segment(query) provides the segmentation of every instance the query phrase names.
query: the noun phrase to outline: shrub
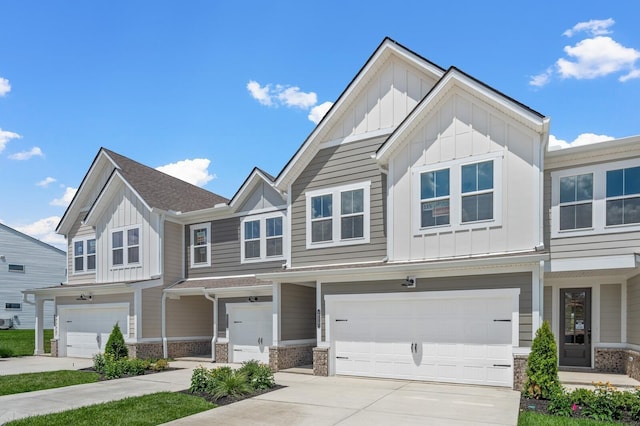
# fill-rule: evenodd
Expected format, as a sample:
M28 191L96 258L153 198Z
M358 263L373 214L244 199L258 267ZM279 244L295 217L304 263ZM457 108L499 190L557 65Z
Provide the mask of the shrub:
M150 363L149 368L152 370L157 371L161 371L166 370L169 366L169 364L167 360L163 359L159 359L153 363Z
M275 386L275 382L272 371L268 365L259 362L255 360L251 360L243 363L242 367L239 368L238 371L247 375L248 381L254 390L262 390L269 389Z
M591 390L583 388L577 388L571 392L570 397L571 401L576 404L581 405L585 404L593 397L593 393Z
M149 365L145 360L135 358L133 359L122 359L118 361L124 363L124 371L126 375L138 376L139 375L144 375L146 370Z
M94 355L93 359L95 371L101 374L104 374L105 370L105 366L106 362L105 357L103 354L99 353L95 355Z
M611 421L621 418L621 411L616 407L614 395L617 391L609 384L595 383L596 389L592 392L592 396L584 404L582 410L582 414L590 418L601 421Z
M191 393L199 392L203 392L207 391L211 377L211 370L208 369L202 366L197 366L193 371L191 379L191 384L189 389Z
M559 416L568 417L572 415L575 410L575 406L572 402L571 395L564 391L565 390L561 388L552 394L548 408L549 413Z
M558 376L556 345L553 334L547 321L544 321L541 327L537 330L528 359L526 372L527 376L527 380L524 387L524 392L528 397L550 399L552 395L560 389L560 384Z
M105 349L105 354L112 354L115 360L123 359L128 357L128 349L125 343L124 338L120 329L120 328L117 322L113 328L111 333L108 339Z
M236 398L251 393L253 390L249 382L245 373L232 371L232 373L228 375L223 374L214 379L209 392L215 400L225 397L234 397Z

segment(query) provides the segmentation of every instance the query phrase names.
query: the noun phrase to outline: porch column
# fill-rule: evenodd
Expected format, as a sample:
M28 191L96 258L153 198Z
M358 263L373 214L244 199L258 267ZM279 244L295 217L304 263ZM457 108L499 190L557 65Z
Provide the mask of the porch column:
M322 296L321 298L322 290L322 284L319 280L316 283L316 322L317 346L322 342Z
M534 338L537 330L542 324L543 313L544 305L543 307L544 291L544 262L540 261L538 264L534 264L532 272L532 338Z
M280 301L281 289L281 283L277 282L273 282L272 287L272 307L273 311L272 322L272 336L273 340L272 344L275 348L279 346L280 338L280 309L281 305Z
M213 334L211 342L211 361L216 363L216 345L218 333L218 323L217 319L218 305L218 297L205 292L204 294L205 298L213 302L212 309L212 314Z
M35 346L34 355L44 355L44 337L43 333L44 319L44 300L37 296L36 295L35 306Z

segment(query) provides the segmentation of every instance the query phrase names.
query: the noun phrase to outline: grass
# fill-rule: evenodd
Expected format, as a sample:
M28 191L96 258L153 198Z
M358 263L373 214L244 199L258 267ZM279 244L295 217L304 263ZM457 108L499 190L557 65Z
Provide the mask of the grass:
M69 370L54 371L8 375L0 376L0 395L6 395L70 386L80 384L97 382L101 376L97 373Z
M35 345L35 330L21 329L11 329L9 330L0 330L0 353L5 353L10 355L8 356L29 356L34 355ZM44 349L45 353L50 353L50 341L53 337L53 329L44 329Z
M119 400L80 408L52 414L31 417L10 422L5 425L18 426L28 425L33 426L51 426L62 425L86 426L145 425L157 425L214 408L215 404L208 402L201 398L183 393L162 392L138 397L132 397Z
M588 419L579 419L555 416L532 412L523 411L519 413L518 426L600 426L619 425L622 423L612 422L604 422Z

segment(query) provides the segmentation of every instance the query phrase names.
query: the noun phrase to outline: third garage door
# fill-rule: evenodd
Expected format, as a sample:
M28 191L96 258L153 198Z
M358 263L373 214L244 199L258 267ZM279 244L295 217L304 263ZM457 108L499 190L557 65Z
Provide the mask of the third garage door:
M483 290L477 291L465 291L325 296L330 320L330 334L334 365L333 371L337 374L474 384L511 387L513 379L512 356L514 333L518 325L517 305L518 290Z

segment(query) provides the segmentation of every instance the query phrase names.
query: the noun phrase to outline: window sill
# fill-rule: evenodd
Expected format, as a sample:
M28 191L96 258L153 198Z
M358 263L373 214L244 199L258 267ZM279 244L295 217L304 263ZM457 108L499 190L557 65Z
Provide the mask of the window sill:
M191 269L195 269L211 267L211 264L209 263L204 263L200 264L191 264L190 267Z
M241 264L261 263L268 262L279 261L283 261L287 259L283 256L272 256L274 257L258 258L241 259Z
M370 242L370 238L359 238L355 239L343 240L338 241L316 242L317 243L312 242L307 244L306 248L309 249L332 248L333 247L349 246L353 245L366 244Z

